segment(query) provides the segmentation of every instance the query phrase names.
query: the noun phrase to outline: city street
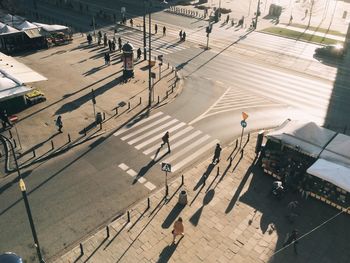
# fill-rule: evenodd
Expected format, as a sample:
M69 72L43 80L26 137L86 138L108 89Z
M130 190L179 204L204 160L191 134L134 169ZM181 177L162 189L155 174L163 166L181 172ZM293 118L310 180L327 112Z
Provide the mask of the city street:
M313 56L319 45L249 30L245 27L240 28L215 25L207 50L205 30L208 22L200 19L180 16L161 11L161 6L156 6L152 24L152 58L163 54L164 86L170 87L175 74L166 65L176 68L181 86L180 91L167 101L156 105L150 112L146 110L139 112L137 118L115 120L104 133L57 156L27 167L22 170L26 183L39 238L45 258L50 258L84 239L99 228L116 219L129 208L164 186L167 180L171 181L193 168L212 155L216 144L220 143L224 147L232 144L241 134L242 111L249 113L245 133L274 128L287 119L311 121L334 130L349 134L350 120L347 114L350 110L349 67L350 63L349 54L341 61L320 61ZM55 80L52 91L59 91L59 101L31 112L24 112L22 118L27 121L44 116L75 113L71 126L80 131L91 115L89 83L93 82L101 100L99 110L106 112L108 119L116 103L115 94L128 94L123 99L137 96L126 85L118 89L121 68L106 69L102 67L103 48L97 47L85 47L85 35L76 32L73 48L59 51L52 50L19 56L19 60L29 64L39 72L44 71L49 80L46 92L50 92L50 81ZM11 174L6 180L0 181L0 232L0 250L20 251L27 262L35 262L35 252L30 231L15 176ZM132 3L127 9L129 15L134 15L134 26L115 24L101 17L96 19L98 26L95 31L101 30L111 40L117 27L116 36L138 48L143 48L142 16L143 8L141 4ZM91 7L98 9L98 4L91 4L89 11L80 11L77 4L73 10L56 7L49 1L39 1L38 8L41 14L52 13L41 18L47 22L72 24L78 32L92 32L90 11ZM147 90L146 72L144 67L139 67L142 77L137 76L136 85L142 85L143 91ZM171 164L173 171L166 176L161 168L162 162ZM167 144L161 146L163 136L168 130L170 134L170 150ZM44 66L53 62L56 56L62 56L61 64L56 63L54 68ZM123 7L124 2L115 7L111 1L104 1L106 9ZM186 41L179 41L179 30L187 33ZM115 55L112 65L121 67L119 55ZM247 11L247 4L236 11L235 16ZM157 34L153 31L155 23L159 28ZM162 35L162 26L166 26L166 35ZM264 21L264 27L270 26L270 21ZM38 54L50 51L39 59ZM158 78L158 69L153 69ZM321 7L317 5L320 14ZM59 90L64 85L64 91Z

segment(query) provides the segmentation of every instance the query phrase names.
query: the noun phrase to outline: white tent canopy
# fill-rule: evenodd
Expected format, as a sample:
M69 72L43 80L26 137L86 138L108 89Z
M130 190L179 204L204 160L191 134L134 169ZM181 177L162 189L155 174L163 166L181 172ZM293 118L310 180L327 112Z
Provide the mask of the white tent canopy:
M348 192L350 192L350 170L349 168L329 161L322 159L318 159L311 167L307 169L307 173L320 178L333 184L347 191Z
M15 27L19 30L23 30L37 28L39 27L35 25L36 24L31 23L28 21L24 21L23 23Z
M0 35L9 34L18 32L21 32L16 29L7 25L6 25L0 29Z
M33 24L39 27L48 32L52 32L66 30L68 29L68 27L60 25L51 25L40 23L33 22Z
M11 76L12 79L16 79L19 83L27 83L40 81L47 80L47 78L46 78L40 74L34 71L22 63L17 61L17 60L10 56L8 56L2 53L0 53L0 70L3 74Z
M267 138L277 141L290 146L294 148L298 147L299 150L311 156L316 157L320 154L323 149L336 134L335 132L318 126L318 125L312 122L306 123L305 122L293 121L288 120L284 125L277 129L267 134Z
M337 134L337 136L330 142L322 153L321 152L320 158L321 158L341 164L345 165L349 167L350 167L350 136L347 136L343 134Z

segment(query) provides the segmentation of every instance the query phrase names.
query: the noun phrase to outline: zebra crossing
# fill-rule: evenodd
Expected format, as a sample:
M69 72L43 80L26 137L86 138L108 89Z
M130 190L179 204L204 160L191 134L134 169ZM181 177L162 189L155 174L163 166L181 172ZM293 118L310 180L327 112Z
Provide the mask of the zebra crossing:
M162 35L162 33L158 32L158 35L152 35L151 39L152 43L152 52L154 56L161 55L165 55L176 52L181 51L188 47L182 43L178 43L167 37ZM143 49L143 32L129 27L119 27L116 34L115 38L121 37L123 43L129 42L133 45L135 49L139 48ZM115 35L110 31L108 31L108 38L110 39ZM148 47L148 33L145 39Z
M142 120L133 125L129 123L124 126L113 134L116 137L132 146L137 150L141 151L145 155L156 161L168 163L172 164L172 172L175 172L194 161L211 149L213 149L218 140L215 139L199 130L160 111ZM170 134L170 139L169 139L171 151L169 154L167 147L162 148L160 145L162 141L161 139L167 130ZM164 157L160 161L159 157Z

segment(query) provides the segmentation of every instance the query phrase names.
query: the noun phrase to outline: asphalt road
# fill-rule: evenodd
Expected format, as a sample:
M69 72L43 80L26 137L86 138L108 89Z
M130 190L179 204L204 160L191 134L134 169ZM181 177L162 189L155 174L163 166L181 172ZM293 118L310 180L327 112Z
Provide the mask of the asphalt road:
M266 48L259 49L264 53L249 51L246 55L237 51L235 46L223 52L216 50L206 51L196 46L166 56L167 60L181 68L181 74L186 87L183 92L175 101L160 110L188 126L192 124L194 128L225 144L240 134L241 128L239 124L241 112L246 111L250 114L247 130L254 130L275 126L288 117L299 117L322 122L327 112L330 94L335 80L323 79L293 69L293 64L286 64L291 58L282 55L266 56ZM29 191L29 198L41 245L47 258L115 216L121 211L138 200L148 195L151 190L141 183L137 182L122 167L128 167L159 189L164 183L164 173L160 171L160 165L154 162L149 156L136 149L130 140L125 139L121 136L102 137L95 142L82 146L67 154L49 161L24 173ZM1 250L21 251L23 256L31 263L36 250L31 246L32 240L17 184L2 187L0 207ZM193 158L178 170L178 174L188 166L193 166L199 158L210 155L212 150L208 148L206 152ZM333 98L341 105L337 112L344 114L348 99L347 93L341 93L346 95ZM317 63L310 54L303 60L305 64L312 63L316 69L325 70L323 65ZM195 153L197 148L188 150L186 158ZM344 88L345 84L342 80L338 89ZM159 161L166 160L170 155L166 154ZM178 149L171 154L178 154L184 149ZM272 42L276 37L266 38ZM271 64L277 60L279 64ZM263 39L253 35L258 40ZM253 59L259 55L259 60Z

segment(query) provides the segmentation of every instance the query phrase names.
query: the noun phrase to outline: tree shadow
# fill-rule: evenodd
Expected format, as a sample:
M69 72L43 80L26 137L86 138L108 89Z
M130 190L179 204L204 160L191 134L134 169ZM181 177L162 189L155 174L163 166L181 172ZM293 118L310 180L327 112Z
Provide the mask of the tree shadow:
M227 207L225 211L226 215L227 214L232 210L238 199L245 185L251 174L253 169L256 167L256 162L257 158L256 156L252 163L247 170L240 183L235 193Z
M58 109L56 110L55 114L58 115L73 111L77 109L84 104L91 100L91 94L90 92L74 100L64 104ZM119 77L107 83L96 89L95 90L95 96L101 95L110 89L123 82L124 80L123 76L119 76Z
M164 229L169 228L180 214L181 212L185 207L186 206L178 203L177 203L170 212L162 224L162 228Z
M205 206L209 204L214 197L215 193L215 191L214 189L210 189L205 195L203 199L203 203L201 207L195 212L189 220L192 224L192 225L197 226L199 222L202 212Z

